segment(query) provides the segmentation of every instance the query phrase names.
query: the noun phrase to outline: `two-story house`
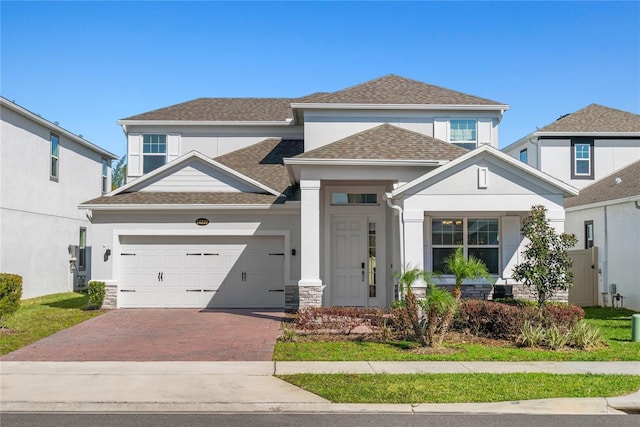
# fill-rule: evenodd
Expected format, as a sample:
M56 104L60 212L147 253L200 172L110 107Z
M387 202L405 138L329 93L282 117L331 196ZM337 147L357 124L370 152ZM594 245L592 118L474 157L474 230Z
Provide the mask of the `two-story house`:
M622 303L631 308L640 309L638 246L640 231L640 209L637 209L640 198L639 164L640 160L640 115L594 104L567 115L504 148L504 152L532 166L580 189L580 196L567 199L565 230L576 235L579 239L577 250L593 248L592 261L584 263L587 270L592 267L598 273L592 281L590 274L583 274L584 278L575 282L576 301L584 305L611 304L611 294L620 294L625 298Z
M91 230L92 224L83 211L78 211L77 206L80 202L97 197L110 191L111 161L118 157L83 138L0 96L0 271L21 275L23 279L23 297L28 298L53 293L70 291L83 286L91 276L91 255L94 248Z
M522 244L519 225L535 203L546 206L554 226L564 229L563 198L577 194L577 189L498 151L498 129L506 104L396 76L389 75L335 92L317 93L300 98L238 99L202 98L119 120L127 136L129 166L126 186L80 205L92 219L94 236L105 253L94 252L94 278L107 281L109 293L117 295L117 307L271 307L293 309L309 306L387 306L397 297L393 276L406 265L442 272L444 259L458 246L484 261L499 284L511 283L511 269L518 260ZM464 292L485 297L492 287L486 283L469 282Z

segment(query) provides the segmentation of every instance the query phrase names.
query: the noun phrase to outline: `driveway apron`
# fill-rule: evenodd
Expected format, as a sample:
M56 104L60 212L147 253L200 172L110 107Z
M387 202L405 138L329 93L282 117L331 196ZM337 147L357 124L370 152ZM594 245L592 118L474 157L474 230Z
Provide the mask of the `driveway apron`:
M225 310L175 309L119 309L107 313L52 335L4 356L0 360L5 361L263 361L272 360L273 350L284 314L280 311L243 309Z

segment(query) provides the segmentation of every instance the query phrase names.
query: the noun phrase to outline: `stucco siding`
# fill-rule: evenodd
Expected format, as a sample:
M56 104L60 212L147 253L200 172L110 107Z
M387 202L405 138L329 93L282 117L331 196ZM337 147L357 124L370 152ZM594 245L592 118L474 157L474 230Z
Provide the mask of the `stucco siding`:
M584 221L593 221L594 233L594 246L598 247L598 292L608 292L610 284L615 283L617 287L617 292L624 296L624 306L640 311L640 264L638 256L640 252L640 210L636 208L634 202L612 204L606 207L606 218L604 206L577 210L571 209L566 215L566 231L575 234L579 241L575 248L582 249L585 243L584 226Z
M60 132L41 125L18 113L2 107L2 135L0 168L2 177L0 184L1 231L0 244L1 271L23 275L23 297L28 298L69 289L69 245L79 245L80 226L87 228L87 249L91 246L91 226L84 212L76 208L81 202L100 196L102 188L102 155L68 138ZM50 179L51 167L50 136L52 132L59 136L58 180ZM90 277L90 263L82 274ZM107 185L110 186L110 166Z

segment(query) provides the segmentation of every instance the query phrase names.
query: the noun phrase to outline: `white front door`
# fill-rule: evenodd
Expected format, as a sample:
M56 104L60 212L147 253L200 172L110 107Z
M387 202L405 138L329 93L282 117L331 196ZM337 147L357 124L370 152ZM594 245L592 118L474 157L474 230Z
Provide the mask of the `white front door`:
M332 273L331 290L331 304L338 306L366 306L368 285L367 284L367 216L332 216L331 233L331 269Z

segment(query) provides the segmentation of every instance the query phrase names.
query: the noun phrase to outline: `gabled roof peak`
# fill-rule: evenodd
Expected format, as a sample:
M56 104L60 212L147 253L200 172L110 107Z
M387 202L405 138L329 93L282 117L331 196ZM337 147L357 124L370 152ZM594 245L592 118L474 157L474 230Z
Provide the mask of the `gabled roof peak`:
M572 113L566 114L562 116L552 123L536 131L537 133L554 132L593 132L604 133L609 132L613 133L620 132L640 132L640 115L625 111L592 103Z

